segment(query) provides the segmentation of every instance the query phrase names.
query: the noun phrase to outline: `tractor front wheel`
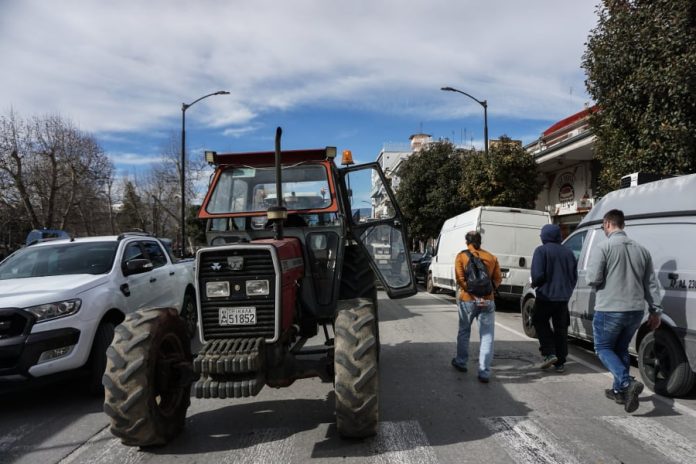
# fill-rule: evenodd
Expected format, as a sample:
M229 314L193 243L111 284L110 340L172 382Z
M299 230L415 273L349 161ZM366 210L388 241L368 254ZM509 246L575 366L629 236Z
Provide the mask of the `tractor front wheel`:
M187 409L190 404L190 393L192 374L192 357L186 325L173 308L155 308L136 311L128 315L122 324L116 327L114 339L107 351L107 362L103 380L105 391L104 410L111 420L111 432L128 446L153 446L165 444L180 432L184 425Z
M372 300L360 298L340 302L335 322L335 344L334 361L337 429L341 437L360 438L374 435L377 431L379 412L378 332L376 313L376 308Z

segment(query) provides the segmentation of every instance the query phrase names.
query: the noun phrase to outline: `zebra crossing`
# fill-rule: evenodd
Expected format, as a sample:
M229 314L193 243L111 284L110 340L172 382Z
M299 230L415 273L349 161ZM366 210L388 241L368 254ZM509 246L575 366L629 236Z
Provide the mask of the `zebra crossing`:
M124 446L104 428L57 464L109 464L113 463L136 464L174 462L207 462L253 464L320 462L344 462L390 464L434 464L450 462L479 462L480 454L472 454L471 449L476 446L480 449L497 448L491 455L499 457L488 462L507 462L521 464L557 464L641 462L648 463L657 462L683 464L696 462L696 445L693 418L681 416L672 419L669 428L658 418L631 416L603 416L587 419L575 418L576 426L596 428L597 435L609 438L601 443L588 441L585 437L573 437L573 426L563 427L563 423L569 423L566 417L499 416L474 419L488 432L477 445L462 435L461 440L448 444L430 444L438 437L429 437L417 421L387 421L380 423L377 436L367 440L351 443L336 454L323 455L306 446L330 434L328 423L316 429L307 438L307 431L298 432L287 428L267 428L237 435L211 438L224 440L224 445L209 449L185 449L175 446L147 452ZM676 423L682 430L691 430L691 436L673 428ZM455 461L446 458L442 460L439 455L460 457ZM451 447L447 452L442 451L442 446ZM196 442L198 436L188 442ZM504 455L507 460L498 460Z

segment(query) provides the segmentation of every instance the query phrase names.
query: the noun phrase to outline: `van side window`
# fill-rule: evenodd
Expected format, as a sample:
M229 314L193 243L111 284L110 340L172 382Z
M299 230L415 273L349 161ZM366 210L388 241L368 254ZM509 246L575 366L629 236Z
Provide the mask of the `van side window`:
M564 246L572 251L578 263L580 259L581 252L587 231L583 231L569 237L563 244Z

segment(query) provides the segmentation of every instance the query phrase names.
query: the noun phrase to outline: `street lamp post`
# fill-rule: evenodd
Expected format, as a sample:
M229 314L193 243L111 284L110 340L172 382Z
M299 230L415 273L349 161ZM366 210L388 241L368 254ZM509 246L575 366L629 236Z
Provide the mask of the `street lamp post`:
M485 155L488 156L488 135L487 112L487 100L482 101L477 99L471 95L467 93L457 89L450 87L442 87L441 90L446 91L456 92L464 95L470 98L478 103L483 107L484 111L484 147Z
M189 104L183 102L181 107L182 113L181 146L181 169L180 173L181 193L181 244L181 258L185 258L186 242L185 217L186 210L185 197L185 168L186 164L185 143L185 116L186 110L198 102L206 98L216 95L227 95L231 92L225 91L218 91L201 97Z

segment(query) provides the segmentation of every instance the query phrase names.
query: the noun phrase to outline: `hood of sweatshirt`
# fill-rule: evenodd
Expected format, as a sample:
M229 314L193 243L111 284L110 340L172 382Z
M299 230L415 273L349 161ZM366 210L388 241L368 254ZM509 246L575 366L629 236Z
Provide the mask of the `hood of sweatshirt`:
M562 240L560 227L555 224L547 224L542 227L540 235L543 244L550 242L556 243L560 243Z

